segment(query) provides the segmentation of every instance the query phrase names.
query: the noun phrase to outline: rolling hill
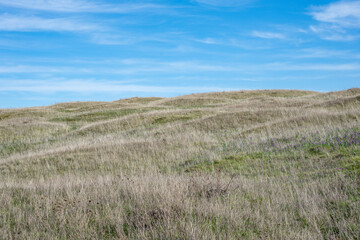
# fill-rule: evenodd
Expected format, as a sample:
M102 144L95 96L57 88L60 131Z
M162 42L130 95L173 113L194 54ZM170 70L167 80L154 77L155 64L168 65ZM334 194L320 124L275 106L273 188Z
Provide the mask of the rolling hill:
M360 239L360 88L324 93L308 91L286 90L269 90L222 92L195 94L171 98L132 98L109 102L75 102L55 104L51 106L16 109L0 109L0 238L5 239Z

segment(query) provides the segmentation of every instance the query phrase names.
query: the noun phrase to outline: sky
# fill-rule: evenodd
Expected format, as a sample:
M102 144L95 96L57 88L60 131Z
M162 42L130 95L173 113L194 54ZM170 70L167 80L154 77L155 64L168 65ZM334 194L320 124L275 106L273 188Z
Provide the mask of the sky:
M129 0L0 0L0 108L39 106L71 101L110 101L123 98L152 96L169 97L202 92L265 89L296 89L322 91L337 91L360 86L360 1L295 0L291 1L271 0Z

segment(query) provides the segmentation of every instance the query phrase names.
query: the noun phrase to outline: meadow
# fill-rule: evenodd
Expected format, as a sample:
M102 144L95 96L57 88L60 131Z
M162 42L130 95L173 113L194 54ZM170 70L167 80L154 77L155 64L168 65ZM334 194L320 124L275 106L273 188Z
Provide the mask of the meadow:
M0 239L214 239L360 239L360 88L325 93L293 90L267 90L205 93L169 98L132 98L109 102L81 102L61 103L50 106L15 109L0 109Z

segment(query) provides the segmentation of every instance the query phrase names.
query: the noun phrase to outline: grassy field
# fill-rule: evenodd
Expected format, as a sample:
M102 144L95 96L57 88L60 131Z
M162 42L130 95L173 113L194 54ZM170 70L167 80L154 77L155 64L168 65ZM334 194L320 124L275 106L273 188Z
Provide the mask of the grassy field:
M19 109L0 109L0 239L214 239L360 239L360 89L350 89L345 91L322 93L305 91L275 90L226 92L187 95L174 98L133 98L110 102L85 102L63 103L50 106Z

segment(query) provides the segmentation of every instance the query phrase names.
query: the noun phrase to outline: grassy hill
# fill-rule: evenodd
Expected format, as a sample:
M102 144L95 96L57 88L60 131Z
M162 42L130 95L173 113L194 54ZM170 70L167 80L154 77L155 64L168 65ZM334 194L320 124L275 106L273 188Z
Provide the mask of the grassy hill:
M0 110L0 239L360 239L360 89L350 89L345 91L324 93L291 90L277 90L222 92L190 95L173 98L133 98L110 102L83 102L63 103L45 107Z

